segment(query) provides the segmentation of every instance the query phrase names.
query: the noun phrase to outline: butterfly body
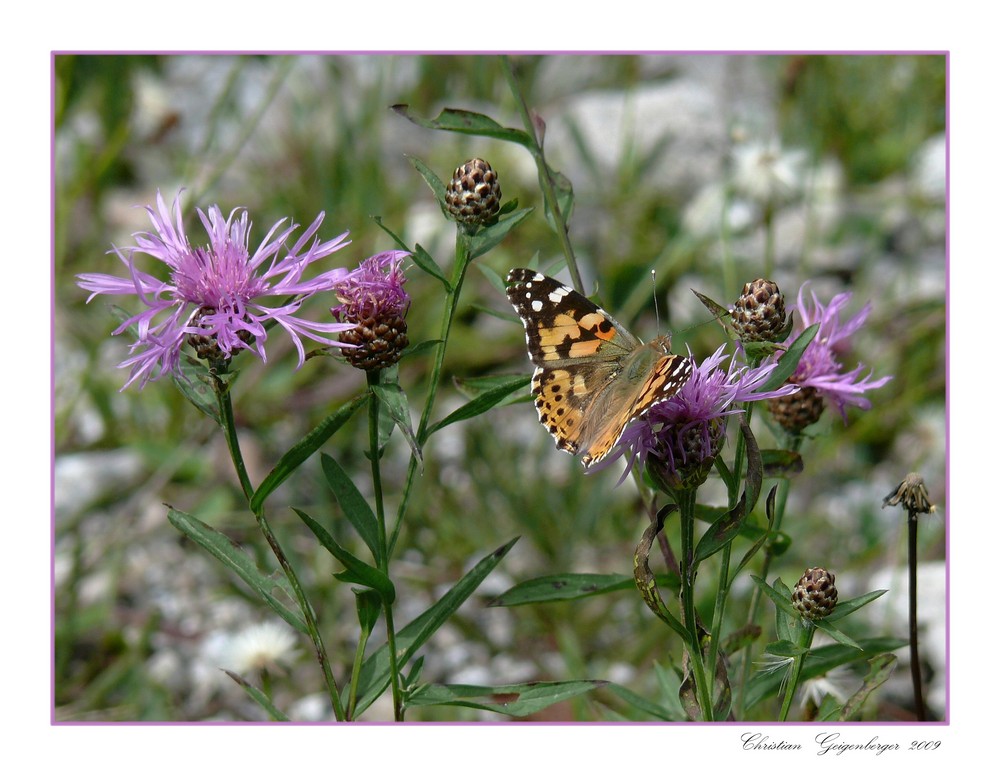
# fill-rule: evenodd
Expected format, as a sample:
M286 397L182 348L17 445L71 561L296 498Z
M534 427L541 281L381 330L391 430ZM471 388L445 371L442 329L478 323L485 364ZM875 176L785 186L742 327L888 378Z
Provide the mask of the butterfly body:
M691 375L691 360L670 353L670 337L659 337L644 345L609 314L582 295L551 278L526 268L512 269L507 278L507 295L525 327L529 357L535 367L531 388L540 421L555 439L557 447L580 456L585 468L601 460L614 448L628 424L655 404L676 394Z

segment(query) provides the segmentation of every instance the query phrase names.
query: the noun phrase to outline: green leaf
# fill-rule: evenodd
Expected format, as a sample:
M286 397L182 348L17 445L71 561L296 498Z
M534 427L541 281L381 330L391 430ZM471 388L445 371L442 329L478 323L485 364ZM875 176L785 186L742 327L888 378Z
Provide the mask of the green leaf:
M289 589L275 578L265 574L257 567L247 553L237 546L225 535L194 517L172 508L168 508L168 519L176 528L234 572L288 623L302 633L307 634L308 630L300 614L287 608L272 592L277 588L294 600Z
M505 380L496 387L485 391L451 413L439 422L432 425L428 428L424 436L424 441L434 433L451 424L472 418L482 414L498 404L512 394L528 385L531 378L525 375L515 375Z
M534 209L526 208L505 216L501 216L497 222L484 227L468 238L469 260L482 256L502 241L510 231L522 222Z
M814 624L817 629L821 630L835 640L842 644L860 650L863 649L856 641L849 636L830 624L824 619L814 620Z
M246 691L248 695L266 711L272 720L276 721L285 722L289 721L287 716L276 707L268 696L264 694L261 690L252 685L236 673L224 668L225 673Z
M850 614L882 596L888 591L883 589L870 592L854 598L838 602L832 613L825 618L826 622L836 621Z
M699 563L724 547L736 537L746 517L745 505L746 501L745 491L738 504L715 523L703 534L696 547L694 559L695 563Z
M729 310L724 306L716 302L709 297L699 292L692 289L692 291L711 314L713 318L724 324L725 320L729 318L731 314Z
M321 465L328 484L345 516L371 551L376 563L381 563L379 548L378 527L376 516L369 505L348 475L336 460L324 453L321 457Z
M516 585L489 602L488 606L515 606L578 599L632 588L635 584L633 576L621 574L568 573L540 577L525 581Z
M445 198L446 196L446 186L431 168L425 163L417 157L407 156L411 163L428 185L442 210L446 212Z
M551 705L561 702L606 685L606 681L594 680L577 680L556 682L532 682L491 687L487 686L430 684L420 687L410 695L407 705L416 707L437 705L466 707L522 717L537 713Z
M443 343L443 340L437 339L433 339L431 340L425 340L420 342L405 349L402 354L403 358L411 357L422 354L426 351L439 346Z
M516 542L515 538L482 559L446 593L433 605L396 633L396 646L400 671L414 655L419 648L445 623L507 554ZM387 645L383 645L365 660L359 675L356 715L360 714L384 692L390 682L388 651ZM345 688L345 705L347 701L346 693L350 688Z
M685 719L683 712L676 714L666 707L649 700L627 688L609 681L604 687L627 703L633 708L638 710L653 718L668 721L681 721Z
M527 133L521 130L504 127L486 115L466 110L446 108L434 119L427 119L417 115L411 111L407 104L393 105L391 109L399 115L420 126L431 129L449 131L465 134L487 137L519 144L531 149L535 144L533 138Z
M791 603L791 593L778 579L774 587L770 586L764 580L757 576L751 575L752 580L775 604L779 610L789 615L797 618L801 616Z
M322 546L345 567L345 571L335 574L335 578L345 582L363 585L377 591L386 603L392 603L395 598L395 591L392 582L382 571L365 563L337 543L324 527L304 512L294 507L292 508L319 540Z
M202 361L193 361L180 364L181 375L173 374L172 380L177 389L194 407L221 426L222 420L219 408L219 400L212 383L213 379L207 366ZM228 386L236 378L236 372L219 378L226 381Z
M889 653L883 653L868 660L870 668L862 686L847 702L842 709L839 717L840 721L847 721L860 712L863 705L872 692L886 682L896 667L897 661L896 656Z
M283 455L276 465L256 490L250 502L251 510L257 513L261 509L266 498L293 472L314 453L327 442L330 437L347 421L354 412L369 400L369 393L366 391L328 416L299 442Z
M418 267L425 272L441 281L445 288L446 292L451 292L452 288L450 281L446 278L444 272L428 252L418 242L411 254L411 258Z
M907 640L884 637L860 640L861 652L854 648L838 644L832 644L813 649L805 656L799 682L804 682L822 675L839 666L866 659L883 652L891 652L907 644ZM781 673L771 674L761 672L754 675L748 683L745 698L745 709L748 710L761 701L777 693L783 677Z
M409 445L414 456L422 468L422 452L421 447L412 428L408 401L405 393L397 383L381 383L370 387L395 424L403 434Z
M730 575L730 579L735 579L744 568L761 548L771 535L775 519L775 505L777 486L773 486L769 492L765 502L765 508L768 521L767 529L760 532L760 534L747 551Z
M659 592L657 581L649 566L648 557L653 541L663 528L666 518L679 508L676 504L666 504L657 513L655 521L647 526L635 551L633 560L634 570L633 576L635 584L648 608L661 620L674 630L686 642L690 641L690 636L686 627L667 608Z
M795 371L807 345L813 340L819 329L819 324L813 324L803 331L801 335L790 345L788 349L779 359L776 367L760 390L761 392L772 391L782 386L785 382Z

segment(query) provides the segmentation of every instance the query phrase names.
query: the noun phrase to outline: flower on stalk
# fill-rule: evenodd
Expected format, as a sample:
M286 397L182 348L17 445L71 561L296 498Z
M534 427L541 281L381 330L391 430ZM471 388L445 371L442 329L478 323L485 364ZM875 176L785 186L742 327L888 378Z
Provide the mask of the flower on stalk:
M936 512L936 506L930 503L928 493L923 479L918 473L909 473L895 489L883 499L882 508L888 506L903 505L911 515L932 513Z
M448 212L458 223L475 224L483 223L496 216L500 209L500 203L502 195L497 174L488 162L475 157L456 169L446 189L445 202Z
M870 302L846 322L840 322L840 313L850 302L852 295L849 291L838 294L825 307L812 292L812 306L807 305L804 294L806 289L805 283L800 290L795 308L797 314L794 328L785 343L791 344L802 331L815 323L819 323L819 330L802 355L795 372L787 381L803 387L801 393L786 399L774 399L769 402L769 408L779 424L789 432L797 433L820 418L826 400L840 412L846 424L846 407L850 405L865 409L871 409L871 402L864 394L889 382L893 376L872 379L873 372L860 363L852 371L844 371L839 359L847 344L848 338L863 326L871 310Z
M180 351L186 339L203 358L227 362L236 351L247 349L266 362L267 324L278 324L288 333L298 352L298 367L305 361L302 336L331 346L339 343L324 335L350 328L348 324L311 322L296 316L304 300L317 293L329 290L349 273L345 268L331 269L307 281L302 277L309 265L348 245L347 232L323 243L315 236L325 216L321 213L289 249L285 244L298 225L293 223L282 230L283 219L274 224L251 256L248 245L251 223L244 208L236 208L225 220L217 204L197 212L209 238L208 245L193 247L185 231L178 193L171 212L158 191L156 209L145 206L155 231L134 233L135 246L112 249L128 270L128 278L96 273L78 275L78 285L92 292L88 302L99 294L134 295L146 308L122 323L112 334L119 335L134 325L139 337L130 346L130 356L118 365L130 368L130 377L121 390L139 380L139 387L172 373L180 375ZM167 266L170 277L164 281L140 268L137 257L143 253ZM267 306L266 300L280 298L275 306Z
M692 375L675 395L652 406L639 422L627 428L619 442L619 451L629 450L640 462L658 485L671 490L698 487L706 478L725 440L726 425L729 416L742 413L741 404L791 394L798 390L797 386L785 385L775 391L762 391L763 386L777 365L771 358L755 368L740 362L724 353L723 345L714 354L699 363L692 356ZM722 365L729 358L728 366Z
M805 619L816 620L824 618L831 614L837 604L838 592L835 583L835 574L819 567L807 569L794 588L791 601L794 607Z
M334 291L341 304L330 310L336 320L352 324L353 328L340 334L341 342L354 347L344 349L344 355L352 366L367 371L389 367L398 361L402 351L408 344L406 314L411 299L402 286L407 281L402 269L402 260L411 254L405 251L394 250L377 254L364 260L356 271L335 286Z

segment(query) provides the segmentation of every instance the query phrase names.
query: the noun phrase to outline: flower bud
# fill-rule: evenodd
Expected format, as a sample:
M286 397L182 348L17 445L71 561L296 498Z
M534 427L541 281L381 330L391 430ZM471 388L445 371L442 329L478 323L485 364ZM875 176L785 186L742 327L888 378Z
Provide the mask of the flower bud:
M835 586L835 575L822 568L808 568L796 585L792 594L792 605L805 619L814 620L825 618L833 612L838 600L838 592Z
M499 212L502 195L497 174L486 160L474 158L456 169L445 193L445 201L448 212L457 221L469 224L483 223L494 217Z
M769 280L759 278L745 284L743 291L731 310L732 326L742 342L779 342L785 337L786 318L784 298L776 284Z
M816 388L809 386L801 386L797 393L779 397L768 400L767 405L775 421L788 432L795 434L801 433L806 427L817 421L820 417L824 408L824 402L823 397Z

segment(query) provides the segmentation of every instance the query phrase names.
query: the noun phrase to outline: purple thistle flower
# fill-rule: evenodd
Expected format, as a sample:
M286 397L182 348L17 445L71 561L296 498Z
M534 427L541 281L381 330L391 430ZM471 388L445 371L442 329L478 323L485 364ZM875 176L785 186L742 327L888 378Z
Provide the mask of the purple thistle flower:
M345 358L352 366L369 372L389 367L396 363L408 344L406 314L411 299L402 286L407 281L402 268L403 259L411 254L405 251L394 250L377 254L364 260L353 273L335 285L334 290L341 304L331 309L334 319L352 324L353 328L340 335L341 343L355 346L344 351Z
M403 288L406 278L402 270L403 259L411 254L405 251L393 250L377 254L365 259L355 271L335 285L334 290L341 304L331 309L335 319L356 322L366 319L404 314L411 298Z
M865 367L860 361L855 369L844 372L839 357L846 349L848 338L863 326L871 310L871 303L866 303L859 312L845 322L840 323L840 312L851 301L851 292L838 293L825 308L811 291L812 309L807 305L804 295L807 284L803 284L797 297L795 326L787 341L788 345L807 328L815 323L819 323L819 330L802 355L795 372L788 380L805 388L813 388L838 410L846 422L846 406L851 405L870 410L872 402L862 394L882 386L891 381L892 375L872 380L873 370L864 375Z
M210 238L207 247L192 247L185 232L178 193L171 212L157 191L157 209L145 206L155 231L134 233L135 247L112 249L128 270L128 278L95 273L78 275L78 285L92 293L87 302L100 294L135 295L146 308L120 325L112 334L118 335L135 325L139 338L130 345L130 356L118 365L132 370L123 390L138 379L140 387L171 373L179 374L180 352L185 340L212 341L224 358L231 358L235 350L248 349L266 363L267 322L277 323L290 335L298 353L298 367L304 362L302 336L330 346L340 343L324 335L352 328L351 324L312 322L295 316L304 300L318 292L330 290L350 273L345 268L332 269L306 281L302 275L309 265L348 245L347 231L326 243L314 238L325 216L322 212L288 250L284 243L299 226L294 223L279 232L285 218L273 225L252 256L247 244L251 224L245 208L234 209L226 220L216 204L207 213L196 210ZM168 266L170 278L164 281L138 268L136 254L147 254ZM262 301L274 297L291 298L277 306L266 306Z
M652 406L639 423L632 424L624 433L619 443L619 455L627 450L662 483L670 487L695 487L703 482L724 442L728 416L744 412L740 404L788 395L799 390L797 386L785 385L774 391L763 391L763 387L778 363L770 360L754 368L724 354L725 344L699 364L692 356L692 375L675 395ZM730 357L728 366L722 365Z

